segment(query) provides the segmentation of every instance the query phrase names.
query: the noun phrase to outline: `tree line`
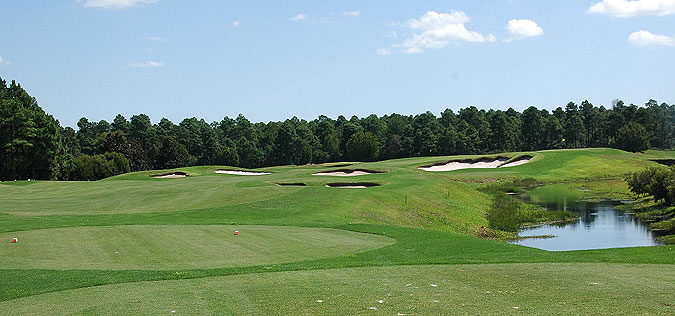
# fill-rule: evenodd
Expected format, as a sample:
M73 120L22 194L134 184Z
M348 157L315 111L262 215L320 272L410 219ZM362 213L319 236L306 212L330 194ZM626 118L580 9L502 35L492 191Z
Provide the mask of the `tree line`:
M466 154L484 154L502 152L566 148L613 147L631 151L642 151L648 148L671 149L675 133L675 105L649 100L644 106L626 105L618 99L609 109L584 101L579 105L571 102L550 112L531 106L521 113L511 108L505 111L479 109L474 106L463 108L457 112L447 109L438 116L430 112L413 115L371 115L363 118L338 116L336 120L322 115L310 121L295 117L279 122L251 122L243 115L209 123L202 119L187 118L176 124L164 118L154 125L146 114L133 115L128 119L119 114L110 122L103 120L94 123L83 117L77 122L77 129L62 127L54 117L46 113L20 85L13 81L9 84L0 78L0 180L28 179L93 180L125 172L197 165L225 165L249 168L277 165L319 163L342 161L369 161L409 157Z

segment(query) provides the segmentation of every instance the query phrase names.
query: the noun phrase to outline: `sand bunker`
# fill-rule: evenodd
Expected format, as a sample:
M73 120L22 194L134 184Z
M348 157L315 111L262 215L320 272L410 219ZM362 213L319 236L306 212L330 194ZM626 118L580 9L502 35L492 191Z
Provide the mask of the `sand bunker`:
M361 189L373 187L381 185L377 183L365 182L361 182L359 183L329 183L325 186L327 187L344 188Z
M469 159L455 160L444 163L440 163L428 166L424 166L417 168L426 171L436 172L445 171L451 171L455 170L479 168L489 169L511 167L521 165L527 163L531 160L532 156L521 156L513 160L509 161L510 158L498 156L496 157L486 157L474 159Z
M303 187L307 185L304 183L276 183L277 185L282 186L303 186Z
M229 170L221 169L215 171L216 173L221 174L240 175L247 176L251 176L268 175L272 173L267 172L255 172L251 171L235 170Z
M512 167L522 165L528 163L532 158L532 156L526 155L525 156L521 156L517 158L499 166L498 168Z
M154 175L151 177L156 178L184 178L188 176L188 174L184 172L171 172L173 173L169 173L160 175Z
M323 172L315 173L312 175L321 176L337 176L342 177L353 176L357 176L373 174L384 173L384 171L378 171L363 169L339 169L337 170L327 171Z

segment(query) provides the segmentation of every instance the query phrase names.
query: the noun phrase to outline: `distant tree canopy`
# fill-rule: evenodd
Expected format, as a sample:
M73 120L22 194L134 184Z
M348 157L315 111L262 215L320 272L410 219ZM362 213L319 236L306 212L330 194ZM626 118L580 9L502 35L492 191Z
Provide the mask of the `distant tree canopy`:
M21 86L14 81L8 86L6 82L0 77L0 179L4 180L13 179L46 179L62 177L62 164L66 160L62 157L67 154L61 138L61 128L58 122L50 115L46 114L38 104L35 98L30 96Z
M616 142L616 147L627 151L636 152L641 152L649 148L649 135L647 131L643 125L639 123L633 122L629 122L629 123L620 128L617 135Z
M95 172L90 170L110 170L114 173L125 172L125 167L109 168L112 157L105 153L117 153L127 160L130 171L170 168L193 165L227 165L251 168L273 165L319 163L341 161L367 161L422 156L466 154L484 154L511 151L529 151L561 148L612 147L632 151L642 151L648 148L671 149L675 135L675 106L650 100L644 106L626 105L617 99L610 109L583 101L580 106L572 102L551 112L531 106L521 113L515 110L484 110L471 106L454 112L448 108L438 116L430 112L413 115L394 114L381 116L371 115L364 118L339 116L335 120L322 115L310 121L293 117L282 122L252 123L241 114L235 118L226 117L219 122L208 123L202 119L187 118L176 124L164 118L154 125L146 114L132 115L129 120L119 113L110 124L104 120L95 122L83 117L77 122L77 130L70 127L62 128L57 120L45 113L20 85L13 82L9 85L0 78L0 179L96 179L111 172ZM79 158L86 155L92 158Z

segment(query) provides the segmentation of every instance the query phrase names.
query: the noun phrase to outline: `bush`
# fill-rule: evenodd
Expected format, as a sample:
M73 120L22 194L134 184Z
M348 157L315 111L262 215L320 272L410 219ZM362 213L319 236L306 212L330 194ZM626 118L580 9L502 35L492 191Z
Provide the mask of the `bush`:
M503 231L516 232L520 227L519 211L518 211L520 202L506 195L500 195L495 196L492 206L488 211L486 217L489 223L490 228Z
M130 171L130 167L128 159L122 153L104 153L106 154L92 156L86 155L77 156L74 160L74 165L75 165L71 179L74 180L93 181L128 172Z
M662 202L667 205L672 205L675 201L675 166L671 166L670 168L661 167L649 168L629 175L626 179L630 189L634 194L641 195L649 195L653 196L655 202Z

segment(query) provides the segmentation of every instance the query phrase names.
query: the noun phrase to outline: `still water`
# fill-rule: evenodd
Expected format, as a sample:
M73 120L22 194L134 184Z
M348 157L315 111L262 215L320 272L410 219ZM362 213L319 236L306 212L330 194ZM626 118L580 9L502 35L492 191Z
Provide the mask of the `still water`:
M655 239L656 235L648 229L647 225L623 210L616 209L618 202L581 202L575 201L574 193L566 192L560 192L553 195L549 194L557 190L547 188L545 193L533 191L529 197L530 201L543 206L551 210L568 210L576 213L581 217L578 221L560 225L546 225L523 229L519 235L523 237L530 236L552 235L556 237L546 239L536 238L523 239L512 243L552 251L576 250L659 245L660 243ZM561 197L556 201L552 201L551 197Z

